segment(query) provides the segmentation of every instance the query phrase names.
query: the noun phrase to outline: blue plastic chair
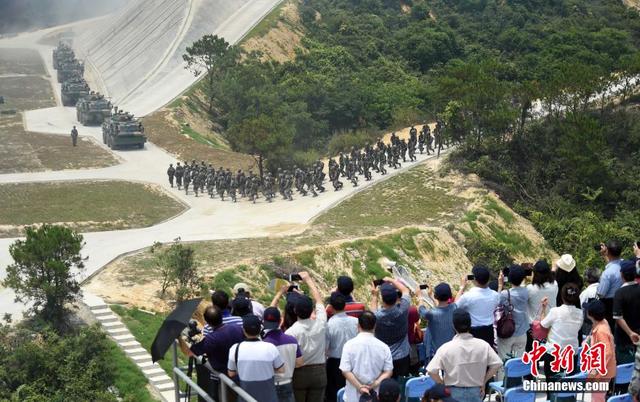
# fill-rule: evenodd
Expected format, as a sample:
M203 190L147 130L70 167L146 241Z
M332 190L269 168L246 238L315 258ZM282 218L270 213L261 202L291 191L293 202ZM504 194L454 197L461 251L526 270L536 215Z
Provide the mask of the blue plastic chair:
M344 398L345 388L342 388L338 390L337 395L337 402L344 402Z
M504 379L501 381L494 381L489 384L489 390L497 392L499 395L503 395L509 387L506 386L509 382L509 379L520 379L520 383L516 387L521 384L521 378L531 374L531 363L527 364L523 363L520 357L517 358L513 358L506 361L504 367Z
M503 402L535 402L536 396L536 392L525 392L522 387L514 387L516 388L511 388L506 391L503 396Z
M578 400L577 396L578 392L554 392L551 401L555 401L559 399L570 398L576 398L574 400ZM587 373L581 372L575 375L563 377L560 381L565 380L587 380ZM584 394L580 400L584 401Z
M422 377L418 377L412 378L407 381L405 385L405 401L409 401L410 398L416 398L420 400L426 391L435 385L435 381L426 375Z
M615 396L610 397L607 401L608 402L632 402L633 400L630 394L626 393L628 394L626 394Z
M632 376L634 367L634 363L629 363L627 364L618 365L617 368L615 380L615 385L619 385L630 384Z

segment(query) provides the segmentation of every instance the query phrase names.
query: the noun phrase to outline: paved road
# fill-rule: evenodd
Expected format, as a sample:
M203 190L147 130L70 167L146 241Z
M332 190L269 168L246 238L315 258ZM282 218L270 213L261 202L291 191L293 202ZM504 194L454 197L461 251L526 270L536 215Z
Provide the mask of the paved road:
M83 276L92 275L119 255L150 246L155 242L169 242L178 237L185 241L208 240L252 237L289 235L302 232L316 215L366 187L407 169L427 159L427 155L418 155L418 162L403 164L402 168L382 177L373 172L373 180L367 183L362 181L360 186L356 188L345 182L345 188L339 192L329 191L314 198L296 195L294 201L278 200L270 204L261 199L254 205L244 199L235 204L205 197L187 196L181 191L169 187L165 174L167 164L177 162L173 156L153 144L147 143L144 150L113 151L122 163L108 168L9 174L0 175L0 183L36 182L74 180L95 180L116 179L156 184L189 206L187 211L171 220L151 227L138 229L88 233L84 234L86 242L83 254L89 256ZM68 136L72 125L78 125L81 136L90 137L103 148L101 129L97 127L81 127L75 120L75 108L57 107L25 112L25 126L28 131ZM29 34L7 40L0 40L0 47L24 47L37 49L41 53L50 76L54 76L51 61L51 47L36 44L39 34ZM8 289L2 289L0 293L1 313L9 312L18 316L25 306L12 303L13 295ZM5 278L6 266L12 262L7 248L16 239L0 239L0 278ZM52 79L51 84L59 94L59 84Z

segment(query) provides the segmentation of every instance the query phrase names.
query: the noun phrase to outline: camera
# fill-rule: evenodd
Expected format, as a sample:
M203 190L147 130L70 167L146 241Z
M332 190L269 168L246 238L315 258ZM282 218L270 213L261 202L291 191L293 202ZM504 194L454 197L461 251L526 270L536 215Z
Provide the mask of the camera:
M593 247L595 251L596 251L600 252L602 248L602 244L600 243L596 243Z
M469 275L467 275L467 279L468 281L472 281L475 280L475 275L471 274Z
M302 281L302 277L298 274L290 274L289 277L289 281L291 282L298 281Z
M430 287L426 284L421 284L423 285L419 285L419 288L422 290L428 289Z
M377 279L373 281L373 283L374 287L378 287L382 285L384 282L384 280L382 279Z
M191 319L189 322L188 327L187 338L192 342L194 342L194 338L198 335L201 334L201 330L198 327L198 323L195 319Z

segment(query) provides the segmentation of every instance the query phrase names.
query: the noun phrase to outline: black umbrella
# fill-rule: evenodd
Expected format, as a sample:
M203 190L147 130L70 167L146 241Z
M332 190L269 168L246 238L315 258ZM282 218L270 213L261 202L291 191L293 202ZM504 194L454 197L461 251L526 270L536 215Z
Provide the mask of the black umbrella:
M163 358L169 348L185 327L187 327L192 316L202 299L193 299L178 303L176 307L166 318L159 329L151 346L152 361L155 362Z

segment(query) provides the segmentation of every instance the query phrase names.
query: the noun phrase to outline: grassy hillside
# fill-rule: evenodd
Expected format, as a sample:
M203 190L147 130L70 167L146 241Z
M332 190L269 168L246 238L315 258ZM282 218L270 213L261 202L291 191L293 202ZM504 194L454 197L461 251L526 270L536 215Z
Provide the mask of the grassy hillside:
M510 210L495 194L483 188L476 176L443 171L435 160L361 191L318 217L302 234L292 236L200 242L189 244L194 248L200 274L205 278L201 291L205 294L208 289L219 288L229 289L239 280L250 282L257 297L267 300L273 295L266 286L270 279L292 269L308 269L313 272L325 293L332 287L336 276L341 272L352 274L359 285L384 274L379 261L382 257L397 261L410 269L418 280L449 280L458 284L460 274L470 269L472 263L484 262L498 269L511 258L522 262L554 254L529 223ZM86 285L87 289L114 303L127 303L144 308L163 310L169 300L158 299L159 274L155 259L159 248L155 247L112 263Z

